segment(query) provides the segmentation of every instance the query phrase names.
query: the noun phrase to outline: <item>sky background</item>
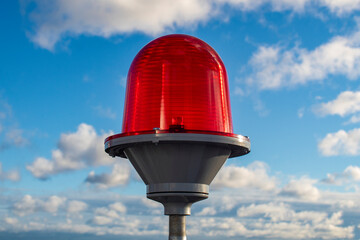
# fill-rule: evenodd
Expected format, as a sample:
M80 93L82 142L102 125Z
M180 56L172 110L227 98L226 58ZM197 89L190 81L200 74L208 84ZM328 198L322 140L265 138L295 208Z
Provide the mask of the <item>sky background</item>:
M192 205L192 215L187 218L188 237L192 239L360 239L360 87L360 0L189 0L177 1L155 0L109 0L99 1L83 0L23 1L3 0L0 11L0 239L139 239L150 240L167 238L168 224L161 205L146 199L144 185L126 159L108 157L103 150L103 141L107 136L121 132L124 99L127 72L134 57L143 46L159 36L176 33L188 34L202 39L217 51L227 68L234 128L235 133L251 137L252 152L245 156L228 160L212 184L209 199Z

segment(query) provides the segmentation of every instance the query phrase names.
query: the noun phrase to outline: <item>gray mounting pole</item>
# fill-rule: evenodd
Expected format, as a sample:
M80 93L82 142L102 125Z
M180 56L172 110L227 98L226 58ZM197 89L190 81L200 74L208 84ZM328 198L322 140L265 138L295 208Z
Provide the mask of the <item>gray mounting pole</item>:
M186 233L186 216L184 215L169 215L169 240L187 240Z

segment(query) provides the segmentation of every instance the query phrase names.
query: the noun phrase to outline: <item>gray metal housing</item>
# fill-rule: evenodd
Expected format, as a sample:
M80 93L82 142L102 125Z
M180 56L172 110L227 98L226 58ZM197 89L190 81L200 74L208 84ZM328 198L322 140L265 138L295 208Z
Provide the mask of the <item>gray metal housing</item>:
M193 203L207 198L209 191L209 185L225 162L227 158L239 156L246 154L250 152L250 142L249 138L241 136L235 137L230 137L221 135L182 133L158 133L154 134L137 135L114 138L105 142L105 151L112 156L118 156L128 158L144 182L147 186L147 197L153 200L160 202L165 206L165 215L190 215L190 208Z

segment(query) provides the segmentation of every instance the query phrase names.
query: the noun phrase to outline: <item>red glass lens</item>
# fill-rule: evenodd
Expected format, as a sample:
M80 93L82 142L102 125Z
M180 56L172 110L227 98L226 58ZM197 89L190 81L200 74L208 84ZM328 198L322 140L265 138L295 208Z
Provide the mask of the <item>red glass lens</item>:
M196 130L223 133L233 133L226 69L222 61L214 49L200 39L186 35L175 34L161 37L147 44L137 55L133 61L128 73L123 125L122 131L128 135L138 134L142 132L156 129L172 132L185 132L189 130Z

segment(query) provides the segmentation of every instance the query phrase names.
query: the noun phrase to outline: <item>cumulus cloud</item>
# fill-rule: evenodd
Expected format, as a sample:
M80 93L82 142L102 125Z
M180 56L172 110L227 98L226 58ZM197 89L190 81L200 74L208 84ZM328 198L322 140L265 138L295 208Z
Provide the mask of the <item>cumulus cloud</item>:
M23 216L39 211L44 211L49 213L56 214L59 208L59 207L64 205L66 201L66 198L62 197L55 196L51 196L46 200L45 201L37 198L34 198L30 195L25 195L21 200L17 202L13 205L12 209L15 214L19 216Z
M232 188L255 188L263 190L273 190L276 185L276 180L274 177L270 177L267 172L269 167L263 162L255 162L246 167L230 166L226 166L221 169L211 185L212 187L217 188L221 188L225 187Z
M357 200L345 199L339 199L341 200L336 200L332 205L334 209L343 209L349 211L356 211L360 208L360 204Z
M345 183L348 183L354 181L360 181L360 168L359 166L355 166L349 165L344 171L340 173L329 173L326 178L321 181L328 184L338 185L341 185Z
M67 171L80 169L88 166L105 165L113 163L114 159L108 156L104 151L103 146L103 142L105 138L112 134L112 132L101 134L103 135L98 135L93 126L83 123L78 126L77 131L73 133L65 133L61 134L58 144L58 149L52 151L52 156L51 160L41 157L36 158L32 164L27 166L27 168L36 178L43 179L47 179L52 175Z
M341 15L348 14L348 13L360 10L360 0L321 0L321 3L329 8L330 10L338 15Z
M356 181L360 181L360 167L356 166L349 166L344 170L344 174L352 178L352 179Z
M219 208L220 211L228 211L233 209L239 202L234 196L229 195L225 195L221 197L220 202L221 204Z
M31 40L42 47L51 50L60 39L65 37L81 35L81 34L99 36L107 38L117 34L126 34L136 32L141 32L151 35L156 35L168 29L173 29L176 27L192 26L207 19L211 16L211 1L197 0L174 1L160 0L150 1L138 0L132 1L116 0L94 1L79 0L75 2L70 0L58 0L50 2L40 1L35 1L36 7L29 15L30 20L34 23L34 32L30 34Z
M78 213L83 211L87 209L88 208L88 204L86 204L86 203L82 201L72 200L73 201L69 201L67 207L66 211L69 213Z
M76 0L78 1L64 0L45 1L37 0L22 1L23 11L32 24L32 30L27 33L30 39L39 46L46 49L53 50L55 45L62 39L82 35L86 35L99 36L107 38L115 35L139 32L151 35L155 35L179 28L193 28L200 23L205 23L212 18L223 19L224 6L229 6L240 11L254 11L262 7L267 6L270 11L291 11L300 13L312 8L325 7L338 15L343 15L360 9L360 0L352 1L322 0L315 1L305 0L290 1L286 0L189 0L178 1L156 0L151 1L141 0L135 0L131 1L121 0L110 0L98 1ZM30 4L33 4L31 8L26 7ZM32 11L27 12L28 8Z
M196 221L189 220L191 228L188 232L191 234L211 237L222 236L222 237L227 236L225 237L243 236L247 234L248 230L243 223L241 223L238 219L231 217L223 218L205 217L207 218L202 218Z
M220 217L215 218L211 217L203 218L197 221L191 220L189 225L193 227L188 231L211 237L221 236L231 237L235 237L243 236L243 237L260 239L264 238L277 239L345 239L354 237L354 226L343 227L342 212L336 212L329 216L326 212L302 211L296 212L287 205L283 204L270 203L268 204L252 205L239 209L240 218L230 217ZM250 221L246 221L246 218L257 216ZM272 206L280 212L272 211Z
M41 201L39 200L40 207L45 211L51 213L56 214L59 208L59 207L64 206L64 205L67 200L66 198L57 196L50 196L48 200L46 201Z
M188 218L187 226L189 235L196 237L202 236L218 239L225 237L238 238L252 238L261 239L265 238L278 239L350 239L355 237L354 230L355 226L348 220L358 216L358 211L353 211L352 215L344 214L337 207L330 205L340 200L350 200L357 203L359 196L354 193L344 198L344 193L335 193L336 197L327 194L323 199L331 202L318 203L295 201L285 202L283 197L281 202L275 192L265 198L262 194L270 192L257 191L257 197L251 200L243 197L244 193L229 197L236 202L235 211L225 211L220 208L224 195L219 192L214 192L210 199L202 202L202 207L199 212ZM109 203L108 197L99 198L95 201L82 202L75 200L67 200L61 204L57 197L42 198L32 197L28 195L18 202L23 204L27 203L27 207L23 206L22 209L28 209L32 216L18 215L22 217L16 218L5 212L5 216L0 219L1 229L19 232L38 230L44 233L51 231L62 232L69 234L74 233L104 234L118 235L123 238L129 236L133 238L137 236L153 236L166 235L168 231L167 219L160 212L144 214L142 201L145 197L122 196L122 200L127 204L117 201ZM56 215L43 206L45 201L51 205L58 206ZM353 209L357 205L349 202L345 204ZM81 218L74 218L80 211L84 211ZM72 205L74 210L69 211ZM321 203L322 207L318 209Z
M25 195L21 200L17 202L13 205L12 209L15 214L19 216L24 216L28 214L30 214L34 212L37 204L37 200L33 199L31 195Z
M119 202L115 202L115 203L109 205L109 208L119 213L124 213L122 214L126 213L127 209L125 205L123 203Z
M248 206L243 206L237 210L237 215L240 217L264 217L269 218L271 222L287 221L291 221L295 222L300 221L314 223L319 223L327 219L328 215L326 212L309 211L305 211L295 212L291 207L291 206L282 202L278 203L274 202L263 204L252 204Z
M66 197L64 197L53 195L46 198L40 198L34 197L30 195L25 195L22 199L14 203L11 208L13 213L21 217L39 212L44 212L49 213L55 216L60 210L64 210L68 213L80 213L88 208L88 204L82 201L74 200L69 201Z
M350 114L358 113L360 110L360 92L344 91L338 95L336 99L325 103L322 103L314 107L314 111L316 114L324 116L329 115L338 115L342 117L343 117Z
M103 174L96 175L94 171L90 172L85 180L87 182L92 184L96 184L99 188L107 188L127 184L130 178L131 169L130 168L130 164L126 161L122 161L118 163L114 163L112 171L110 174L106 173L101 173Z
M116 235L122 238L126 237L133 238L136 236L157 237L160 235L165 235L167 231L164 226L167 226L165 218L153 217L143 217L142 221L139 220L137 216L126 216L118 219L110 225L105 224L101 225L93 225L93 222L87 222L87 223L71 221L72 220L62 221L54 221L51 219L47 219L46 223L38 219L33 219L27 222L21 221L17 221L10 226L9 224L4 226L11 231L21 232L22 233L27 232L26 235L32 237L32 231L37 231L36 236L44 236L45 238L51 233L64 233L71 238L79 238L79 233L81 238L84 234L89 234L91 238L98 238L104 235Z
M148 208L161 208L164 206L161 203L151 200L147 198L141 198L141 201L142 205L143 205Z
M121 219L121 215L125 214L127 210L127 209L121 202L118 202L111 204L107 207L103 207L95 209L95 215L92 222L98 225L105 225L113 223L114 220Z
M306 177L301 177L303 178L291 180L287 185L282 188L279 194L283 196L286 196L298 198L302 200L314 201L318 200L321 194L317 187L313 185L318 181L316 180L310 179Z
M345 124L357 123L360 122L360 91L344 91L339 94L335 99L331 101L318 104L313 107L314 113L320 116L334 115L338 115L342 117L346 116L351 115L351 117Z
M335 133L328 133L318 144L318 149L322 155L327 156L332 156L345 155L356 156L360 154L360 128L356 128L351 130L347 132L344 130L340 130Z
M355 115L353 116L349 119L350 120L345 123L346 124L351 124L360 122L360 115Z
M217 212L215 208L213 207L204 207L201 211L196 214L198 216L207 216L216 215Z
M360 76L360 32L356 32L348 36L337 36L333 38L328 42L310 51L306 49L297 47L287 50L279 46L261 46L251 58L249 64L252 71L251 75L246 80L250 86L254 86L261 90L278 89L284 87L293 87L299 85L303 85L309 82L319 82L331 75L341 75L345 76L349 79L354 80Z
M19 181L21 177L20 178L20 174L18 170L14 170L6 171L8 172L3 171L2 167L2 163L0 161L0 181L8 180L11 181Z

